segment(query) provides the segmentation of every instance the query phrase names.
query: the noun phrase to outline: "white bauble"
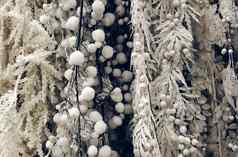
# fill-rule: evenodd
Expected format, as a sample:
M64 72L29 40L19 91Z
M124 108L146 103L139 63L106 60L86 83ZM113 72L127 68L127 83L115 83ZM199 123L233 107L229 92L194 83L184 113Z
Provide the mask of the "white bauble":
M119 157L121 156L117 153L119 152L113 151L112 150L111 157Z
M121 52L117 54L116 59L117 60L119 64L125 64L127 61L127 55L126 57L125 53Z
M92 5L92 8L94 12L101 13L103 14L105 10L105 4L103 2L99 0L95 0Z
M120 5L116 7L116 14L120 17L124 16L125 13L125 9L123 5Z
M64 3L61 3L61 8L65 11L69 11L70 9L74 9L75 8L77 4L76 0L67 0L65 1L61 1Z
M186 134L187 130L186 126L180 126L180 128L179 129L182 134Z
M122 44L123 43L125 39L123 35L118 35L120 36L117 36L116 40L118 44Z
M124 84L122 87L123 92L124 91L128 91L129 87L127 84ZM122 77L123 77L123 76L122 75ZM124 80L123 79L123 81L124 81Z
M107 74L108 74L112 73L112 69L111 66L106 66L104 69Z
M117 87L118 88L116 88L112 91L110 95L112 100L115 102L121 102L123 100L123 96L121 92L121 89Z
M107 128L107 124L102 120L97 122L96 122L94 126L94 131L98 134L100 135L106 132Z
M110 59L113 55L113 48L111 46L105 45L107 46L104 46L102 50L102 54L106 59Z
M114 66L118 64L118 61L115 59L112 60L112 65L114 65Z
M67 21L65 25L65 28L73 31L77 31L79 22L79 18L75 16L71 16Z
M74 118L78 118L80 114L80 112L78 108L77 107L73 107L68 110L70 117Z
M95 19L93 20L98 21L102 19L103 17L103 13L101 12L92 12L91 15L92 19Z
M90 145L88 148L87 153L89 157L95 157L97 155L98 151L97 147L93 145Z
M73 71L72 69L69 69L65 71L64 76L67 80L70 80L72 75Z
M112 23L114 23L116 18L114 14L112 13L106 13L106 15L105 13L102 21L104 25L104 26L108 27L112 25L114 24Z
M91 113L90 111L89 118L90 120L94 122L102 121L103 119L102 115L97 111L92 111Z
M70 37L66 40L68 40L68 46L71 48L75 46L76 40L77 40L75 36L71 36L73 37Z
M86 68L86 72L88 76L89 77L96 77L97 75L97 68L94 66L89 66Z
M65 137L60 137L57 141L57 145L59 146L63 146L61 147L68 145L69 143L68 139Z
M111 157L112 151L110 146L106 145L105 145L101 147L98 154L98 157Z
M96 53L97 49L97 46L94 44L89 44L88 46L87 44L87 49L89 53Z
M84 63L85 59L84 54L83 53L79 51L76 51L72 53L69 58L69 64L72 65L76 65L80 66Z
M126 105L125 106L124 114L128 114L126 115L133 113L133 109L131 105L128 104Z
M83 83L83 87L89 86L90 87L97 85L96 84L96 79L91 77L87 78L86 79Z
M113 76L116 77L120 77L121 75L121 70L119 68L115 68L114 70L113 68Z
M105 38L105 33L102 29L98 29L92 32L92 38L97 42L104 42Z
M86 114L88 110L88 106L86 105L79 105L79 109L82 114Z
M125 102L131 102L132 101L132 97L131 93L126 93L125 92L124 97Z
M40 23L44 24L48 24L50 20L50 17L47 15L41 15L39 21L40 19Z
M85 87L82 91L81 94L83 100L89 101L94 99L95 95L95 90L93 88L89 87Z
M122 0L114 0L114 4L118 5L122 5Z
M125 105L122 103L117 103L115 106L115 110L119 113L123 113L125 109Z
M97 48L101 48L103 45L103 43L101 42L96 42L94 43Z
M133 48L133 42L132 41L128 41L126 44L128 48Z
M133 73L130 71L124 70L126 71L123 71L122 75L122 79L124 82L128 82L132 81L133 77Z
M112 119L112 121L117 127L122 125L123 121L121 117L119 116L113 116Z
M50 141L48 140L45 145L46 145L47 148L50 149L52 148L54 144Z

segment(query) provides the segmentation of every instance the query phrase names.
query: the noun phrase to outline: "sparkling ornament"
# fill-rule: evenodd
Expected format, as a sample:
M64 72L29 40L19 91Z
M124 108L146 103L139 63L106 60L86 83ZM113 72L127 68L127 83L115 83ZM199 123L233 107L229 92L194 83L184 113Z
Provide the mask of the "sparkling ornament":
M113 55L113 48L111 46L105 45L107 46L104 46L102 50L102 54L106 59L110 59Z
M84 63L85 59L85 58L83 53L79 51L76 51L74 52L70 55L69 62L70 65L76 65L80 66Z
M78 30L79 18L75 16L71 16L67 21L65 25L65 28L73 31L77 31Z

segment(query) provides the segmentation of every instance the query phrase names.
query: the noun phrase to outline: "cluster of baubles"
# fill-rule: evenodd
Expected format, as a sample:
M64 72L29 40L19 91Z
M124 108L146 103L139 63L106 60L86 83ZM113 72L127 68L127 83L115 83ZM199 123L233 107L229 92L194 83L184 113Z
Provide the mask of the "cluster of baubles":
M125 115L132 113L131 100L132 102L132 95L130 89L130 85L133 79L133 73L129 70L130 54L133 45L129 38L130 33L128 24L129 20L129 1L117 0L113 2L107 2L107 0L94 0L89 10L84 8L83 17L89 19L87 24L89 29L85 31L91 31L91 38L83 42L86 49L75 50L76 37L75 35L79 29L79 24L80 6L75 9L77 4L75 0L68 0L66 1L61 1L56 12L60 16L61 22L61 28L65 30L68 34L65 39L61 41L61 47L68 52L71 51L70 55L67 57L69 68L65 71L64 76L68 81L68 83L61 95L67 99L67 93L70 93L70 104L64 103L56 106L57 112L52 119L57 125L57 136L50 136L46 144L47 149L53 149L53 147L59 147L58 151L68 151L65 146L69 146L75 153L79 149L75 139L76 135L70 136L67 132L75 133L76 121L81 120L81 123L89 124L88 128L81 128L81 139L88 147L86 152L89 157L119 157L119 154L110 147L108 143L100 142L105 133L113 129L115 129L123 125L123 119L125 119ZM100 90L99 85L102 83L99 78L107 75L110 80L113 87L108 96L110 100L110 104L114 109L108 113L101 113L94 101ZM81 87L78 95L71 95L76 92L70 88L76 88L70 85L75 76L75 67L79 67L80 75L83 81L78 83ZM49 24L50 18L48 14L40 16L40 22L43 24ZM108 30L108 29L115 27L120 30L115 34ZM112 10L107 10L107 5L111 5L116 8ZM106 119L104 114L108 114L110 117ZM100 66L103 67L101 71L97 68ZM79 100L79 105L76 104ZM73 92L69 92L71 89ZM54 150L53 152L57 154Z

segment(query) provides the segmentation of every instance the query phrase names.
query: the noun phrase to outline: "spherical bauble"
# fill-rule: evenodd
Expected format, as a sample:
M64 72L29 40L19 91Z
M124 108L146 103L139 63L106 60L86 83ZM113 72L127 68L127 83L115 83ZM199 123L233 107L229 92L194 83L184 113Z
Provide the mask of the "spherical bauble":
M116 14L120 17L124 16L125 14L125 7L122 5L120 5L116 7Z
M107 145L105 145L101 147L98 154L98 157L110 157L112 152L111 147Z
M113 71L112 70L111 66L107 66L104 68L106 73L109 74Z
M75 16L71 16L67 21L65 25L65 28L73 31L77 31L79 22L79 18Z
M89 77L96 77L97 75L97 68L94 66L89 66L86 68L86 72L88 76Z
M48 140L45 145L47 147L45 148L51 149L52 148L54 144L50 141Z
M90 120L94 122L102 121L103 118L101 114L97 111L92 111L91 113L90 111L89 118Z
M72 75L73 71L72 69L69 69L65 71L64 76L67 80L70 80Z
M105 33L102 29L98 29L92 32L92 37L95 41L100 42L104 42L105 38Z
M57 145L61 146L65 146L69 144L69 142L67 138L65 137L60 137L57 141Z
M78 118L80 114L80 112L78 108L77 107L73 107L68 110L70 117L74 118Z
M92 7L93 11L99 13L103 13L105 10L105 6L103 2L99 0L95 0L92 5Z
M75 8L77 4L76 0L69 0L65 1L62 1L61 6L61 8L65 11L69 11L71 9Z
M121 92L121 89L117 87L118 88L116 88L112 91L110 95L112 100L115 102L121 102L123 100L123 96Z
M93 145L90 145L88 148L87 153L89 157L95 157L97 155L98 151L97 147Z
M95 46L98 48L101 48L103 45L103 43L101 42L95 42Z
M123 122L121 117L119 116L113 116L112 119L112 121L117 127L122 125Z
M97 49L97 46L94 44L89 44L88 46L87 44L87 49L89 53L96 53Z
M106 59L110 59L113 55L113 48L111 46L105 45L107 46L104 46L102 50L102 54Z
M105 15L104 13L103 22L104 26L108 27L113 25L114 22L116 18L114 14L112 13L106 13Z
M114 70L113 68L113 76L116 77L120 77L121 75L121 70L119 68L115 68Z
M88 110L88 106L83 104L84 105L79 105L79 109L82 114L86 114Z
M125 105L122 103L117 103L115 106L115 110L119 113L123 113L125 109Z
M76 65L80 66L84 63L85 59L84 54L83 53L79 51L76 51L72 53L69 58L69 64L72 65Z
M121 52L117 54L116 59L117 60L119 64L125 64L127 61L127 55L126 57L125 53Z
M100 135L106 132L107 128L107 124L102 120L101 120L97 122L96 123L94 126L94 131L98 134Z
M83 100L89 101L94 99L95 95L95 90L93 88L89 87L85 87L82 91L81 95Z
M221 52L222 56L223 55L227 53L227 49L225 48L223 48Z
M40 23L44 24L48 24L50 20L50 17L47 15L44 15L40 16L40 17L39 21L40 19Z
M125 82L131 82L133 78L133 73L130 71L125 70L124 72L123 70L122 76L122 80Z
M186 134L187 130L186 126L180 126L180 128L179 129L182 134Z
M125 92L124 97L125 102L131 102L132 100L132 98L131 93L126 93Z

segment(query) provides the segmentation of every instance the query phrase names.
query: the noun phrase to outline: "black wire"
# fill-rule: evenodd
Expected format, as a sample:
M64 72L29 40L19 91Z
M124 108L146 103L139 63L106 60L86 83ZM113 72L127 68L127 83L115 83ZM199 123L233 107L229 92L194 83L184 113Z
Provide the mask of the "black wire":
M81 42L81 34L83 22L83 8L84 0L81 0L80 6L80 10L79 25L77 37L76 46L76 50L79 50Z

